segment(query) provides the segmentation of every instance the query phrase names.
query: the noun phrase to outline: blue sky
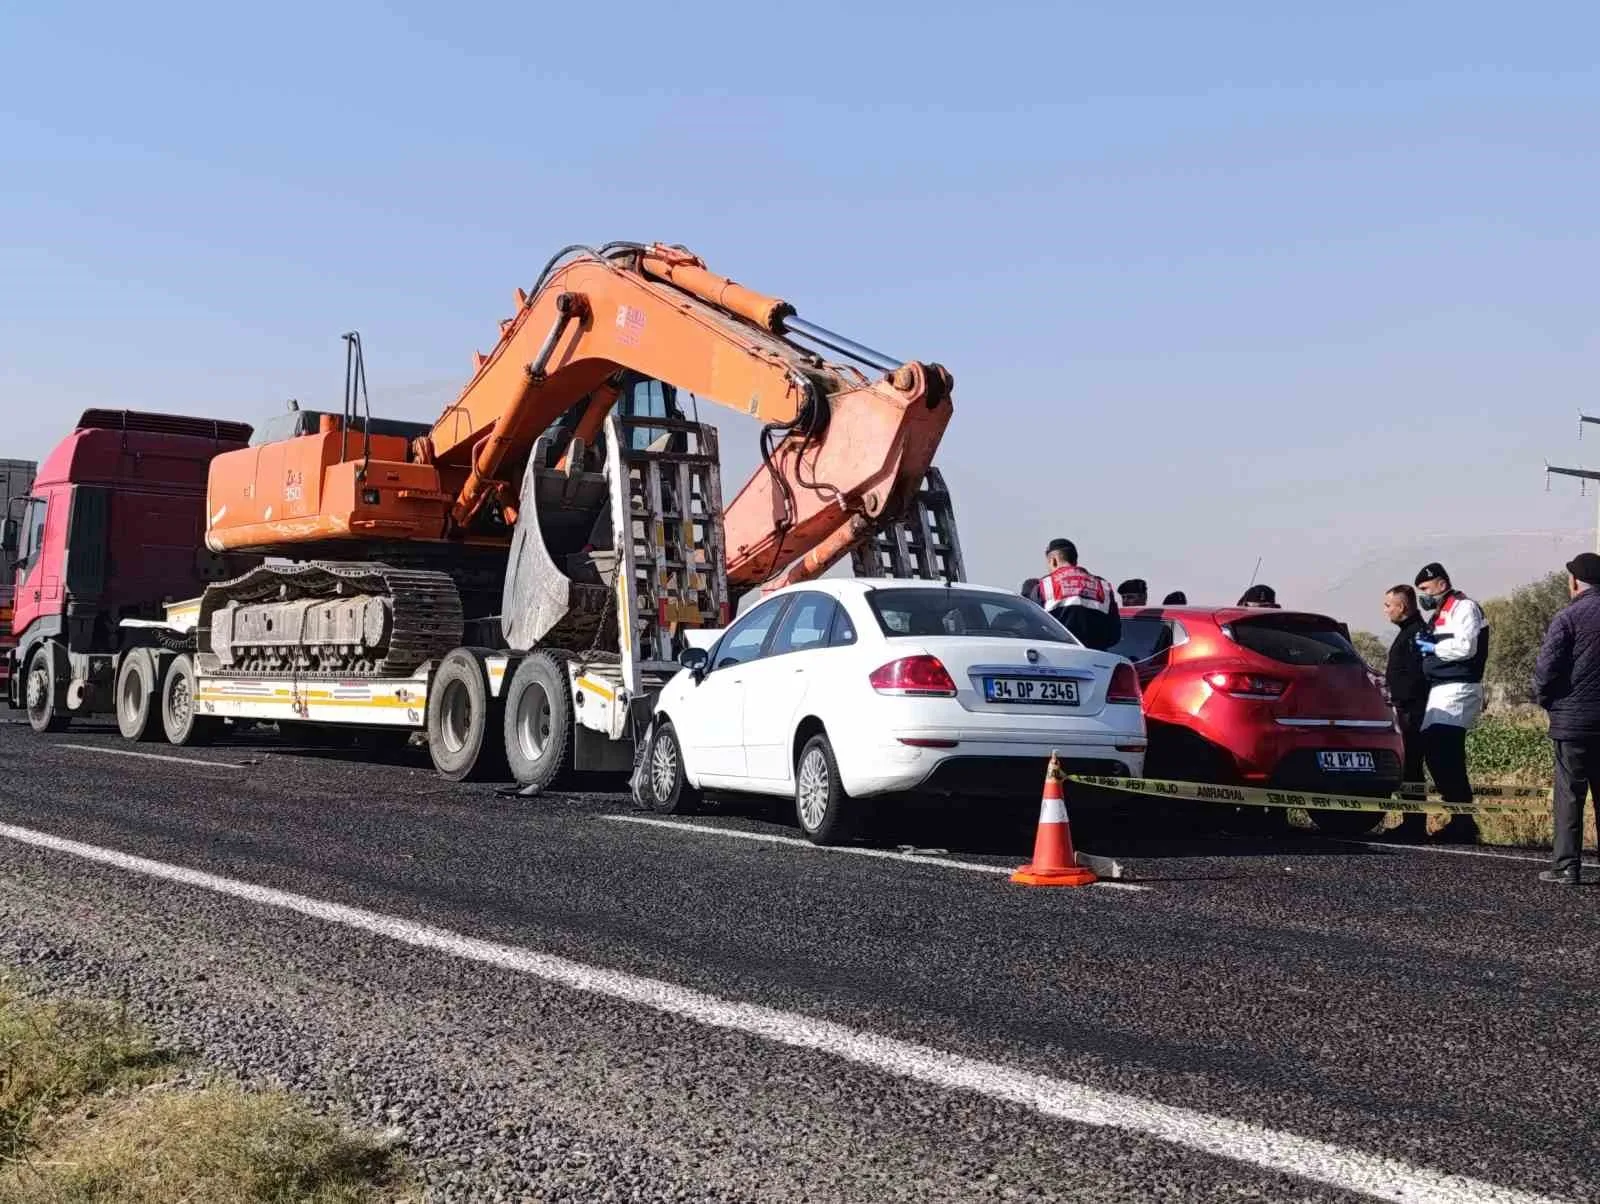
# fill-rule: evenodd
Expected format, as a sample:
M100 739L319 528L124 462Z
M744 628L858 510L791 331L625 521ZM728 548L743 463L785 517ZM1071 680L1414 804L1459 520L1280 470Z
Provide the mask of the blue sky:
M792 300L806 316L899 356L942 360L955 374L957 412L939 459L954 484L971 576L1010 585L1032 572L1048 537L1069 534L1097 571L1231 602L1256 565L1291 603L1357 608L1419 554L1458 556L1457 579L1487 595L1591 543L1596 503L1567 481L1543 492L1542 459L1600 465L1600 428L1578 443L1575 410L1597 406L1600 159L1600 12L1591 5L836 5L648 5L308 6L9 6L0 25L0 408L8 434L0 455L40 455L92 403L262 418L292 396L312 405L339 397L343 330L362 330L375 405L399 416L431 418L461 384L522 286L559 245L621 238L685 242L722 273ZM754 465L755 429L723 420L729 487Z

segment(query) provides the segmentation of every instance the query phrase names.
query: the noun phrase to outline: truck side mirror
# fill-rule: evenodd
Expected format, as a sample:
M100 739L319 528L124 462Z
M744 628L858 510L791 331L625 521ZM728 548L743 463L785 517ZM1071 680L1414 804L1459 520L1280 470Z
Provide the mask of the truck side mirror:
M709 654L705 649L691 646L683 649L679 654L678 664L694 673L697 679L703 676L709 663Z
M0 535L0 550L14 559L18 551L20 542L20 525L18 520L14 518L6 518L4 522L3 531Z

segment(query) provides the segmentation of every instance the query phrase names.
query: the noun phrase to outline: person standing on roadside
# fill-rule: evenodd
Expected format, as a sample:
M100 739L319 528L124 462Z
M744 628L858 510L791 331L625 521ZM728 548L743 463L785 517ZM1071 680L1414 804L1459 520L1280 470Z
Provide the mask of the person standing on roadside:
M1593 791L1600 810L1600 805L1600 697L1600 589L1600 554L1583 553L1567 564L1570 601L1550 622L1539 653L1532 681L1536 701L1549 712L1555 771L1553 856L1551 868L1540 873L1541 881L1577 886L1581 883L1582 820L1586 797Z
M1473 797L1466 764L1466 735L1482 715L1484 704L1483 681L1489 650L1489 631L1481 606L1454 587L1443 566L1433 561L1418 572L1415 581L1417 601L1428 623L1413 639L1422 654L1423 669L1430 689L1421 727L1426 765L1445 803L1471 805ZM1439 835L1474 842L1478 831L1472 816L1454 815Z
M1383 602L1385 616L1398 630L1388 652L1385 683L1404 742L1403 783L1416 783L1420 792L1424 781L1424 754L1421 728L1426 710L1429 690L1417 637L1427 629L1418 609L1416 592L1411 585L1399 584L1386 591ZM1426 835L1426 814L1406 813L1393 835L1404 838L1419 839Z
M1124 581L1117 587L1121 608L1126 609L1141 608L1147 606L1148 594L1148 586L1144 580L1135 578Z
M1079 567L1077 548L1073 542L1065 538L1052 540L1046 550L1046 575L1039 581L1040 599L1042 606L1088 648L1103 651L1117 643L1121 634L1121 624L1115 592L1110 582Z

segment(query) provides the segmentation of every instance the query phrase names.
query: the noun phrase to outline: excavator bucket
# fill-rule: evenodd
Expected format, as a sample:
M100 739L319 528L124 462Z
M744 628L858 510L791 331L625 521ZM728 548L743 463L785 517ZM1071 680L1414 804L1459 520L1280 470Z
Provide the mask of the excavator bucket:
M577 653L622 645L627 660L671 663L680 628L721 626L728 621L728 591L717 518L721 511L717 440L714 428L681 419L612 413L605 421L603 444L586 455L564 460L554 435L540 437L525 469L502 602L502 629L512 649L557 648Z

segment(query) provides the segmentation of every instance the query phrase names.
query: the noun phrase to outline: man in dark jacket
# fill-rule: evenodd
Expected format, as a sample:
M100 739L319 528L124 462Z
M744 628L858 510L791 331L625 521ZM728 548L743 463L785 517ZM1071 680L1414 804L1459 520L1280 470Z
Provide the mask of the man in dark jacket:
M1600 685L1600 589L1600 555L1584 552L1566 565L1572 601L1555 616L1547 630L1536 664L1533 684L1536 701L1549 712L1555 764L1554 837L1552 868L1540 873L1540 880L1575 886L1581 882L1582 823L1585 798L1593 790L1600 809L1600 804Z
M1421 727L1427 704L1429 689L1416 636L1427 628L1417 606L1415 590L1411 585L1400 584L1391 588L1384 596L1384 609L1387 619L1399 629L1387 653L1386 686L1404 741L1403 782L1421 784L1424 780L1424 754ZM1405 838L1419 839L1426 835L1426 814L1406 813L1394 835Z

